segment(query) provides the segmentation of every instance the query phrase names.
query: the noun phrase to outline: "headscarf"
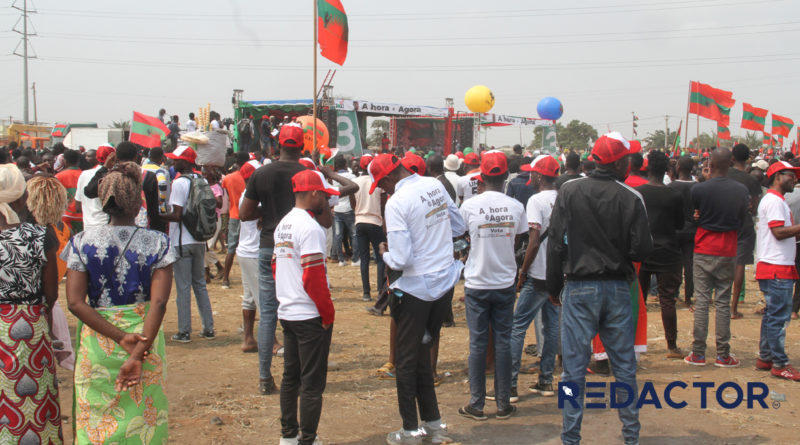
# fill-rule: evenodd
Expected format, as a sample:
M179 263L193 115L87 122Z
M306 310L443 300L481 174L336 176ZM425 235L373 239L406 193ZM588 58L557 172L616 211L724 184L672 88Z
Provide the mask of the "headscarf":
M115 165L107 175L100 181L98 193L102 205L103 211L111 215L127 215L136 214L142 205L142 196L141 171L137 163L131 162L122 162Z
M5 218L7 224L18 224L20 221L18 215L9 205L9 203L16 201L25 193L25 180L21 172L16 165L10 164L0 164L0 212Z

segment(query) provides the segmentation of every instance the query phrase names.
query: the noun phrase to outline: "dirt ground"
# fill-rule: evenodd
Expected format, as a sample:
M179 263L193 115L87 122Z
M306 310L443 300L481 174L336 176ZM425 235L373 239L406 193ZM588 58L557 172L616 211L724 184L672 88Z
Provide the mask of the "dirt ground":
M731 444L800 443L795 427L800 426L794 402L800 399L800 385L779 380L753 368L758 347L760 316L753 314L762 299L749 270L746 301L739 307L746 317L732 322L732 350L742 362L741 368L696 367L664 358L666 349L658 305L648 300L648 352L643 357L638 375L639 386L652 381L663 404L663 390L669 382L679 380L689 383L688 389L676 389L672 394L689 402L684 409L644 407L641 411L641 444ZM257 355L240 352L241 284L237 265L231 275L233 289L223 290L217 281L209 285L218 338L209 341L194 337L190 344L167 343L170 444L218 444L278 443L280 432L278 395L259 395ZM374 317L364 312L358 268L329 263L329 272L337 314L330 357L330 368L319 433L325 444L382 444L387 433L400 427L394 381L379 380L373 375L388 358L389 316ZM560 444L561 414L555 398L541 398L529 393L526 387L535 383L536 375L520 375L518 414L507 421L494 420L494 405L487 403L488 421L477 422L460 417L456 410L469 400L466 366L468 351L468 336L463 305L457 301L464 289L458 286L454 303L456 327L443 329L438 370L449 375L437 389L440 410L453 438L461 444ZM692 381L735 382L743 386L750 381L767 383L769 389L786 397L774 407L747 409L746 403L727 411L715 402L715 391L710 389L708 409L700 409L699 391L691 386ZM614 409L586 409L582 429L584 443L597 444L621 443L620 424ZM58 368L66 443L71 443L71 421L72 373ZM693 315L679 304L679 347L690 349ZM785 343L790 357L800 356L800 339L792 322ZM171 301L164 325L165 336L176 333L177 310ZM278 381L282 373L282 358L274 358L272 371ZM193 326L197 334L201 324L193 304ZM535 363L539 359L525 354L522 365ZM591 377L587 380L612 382L613 378ZM536 342L531 328L526 344ZM733 392L728 390L723 398L730 403ZM75 319L68 314L70 325L74 332ZM709 338L713 357L713 326Z

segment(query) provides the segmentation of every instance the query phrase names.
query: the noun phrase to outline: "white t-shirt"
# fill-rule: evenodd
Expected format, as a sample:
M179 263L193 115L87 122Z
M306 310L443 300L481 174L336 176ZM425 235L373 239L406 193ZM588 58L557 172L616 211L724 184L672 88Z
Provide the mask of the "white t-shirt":
M258 226L258 220L244 221L240 221L240 230L236 255L245 258L259 258L260 236L261 232ZM244 199L244 194L241 195L239 203L240 207Z
M446 171L444 174L445 178L450 182L454 190L457 190L458 184L460 177L456 172L452 171ZM458 193L456 193L456 204L459 204L458 199Z
M350 204L349 197L345 197L338 200L334 207L334 211L341 213L348 212L353 210ZM351 173L347 171L342 172L337 172L342 176L347 179L354 180L355 176ZM342 185L336 181L333 181L333 185L338 188L342 188Z
M175 205L182 207L185 213L185 206L187 202L190 190L191 181L186 176L180 176L173 181L169 203L171 207ZM172 246L195 244L204 243L204 242L195 240L182 221L179 228L179 223L175 222L169 222L169 235Z
M195 121L190 119L190 120L187 121L186 125L186 129L188 132L192 132L197 130L197 125Z
M771 227L792 226L794 223L790 208L783 197L770 190L761 198L758 208L757 245L757 257L760 262L776 265L795 265L796 245L794 236L779 240L772 234Z
M221 129L221 126L219 121L217 120L212 120L210 123L210 128L214 130L218 130Z
M101 165L98 165L91 169L83 171L80 175L76 185L75 200L82 203L83 221L84 228L103 226L109 224L109 216L102 209L102 205L99 198L88 199L84 194L84 189L94 177Z
M530 197L526 206L528 225L528 229L538 224L540 237L549 226L552 211L557 195L556 190L546 190L535 194ZM546 255L549 236L541 242L535 258L528 272L528 276L537 279L542 280L546 279Z
M299 321L319 317L320 315L315 303L306 292L303 285L303 272L301 261L302 256L322 253L324 265L326 248L326 232L319 224L306 210L293 208L278 224L274 234L275 278L276 295L279 302L278 318L284 320Z
M523 205L517 200L498 192L486 191L465 202L459 209L469 232L471 247L464 273L465 279L465 287L472 289L504 289L513 286L517 270L514 247L516 235L524 233L528 230L527 219Z
M382 190L377 186L374 193L370 195L369 190L372 184L372 180L368 175L356 177L353 181L360 187L354 196L356 204L355 209L355 224L366 223L381 226L383 221L381 214L381 200Z
M462 204L470 198L477 195L477 179L471 179L471 177L476 175L476 172L472 172L468 174L459 178L456 189L456 193L457 197L463 197Z

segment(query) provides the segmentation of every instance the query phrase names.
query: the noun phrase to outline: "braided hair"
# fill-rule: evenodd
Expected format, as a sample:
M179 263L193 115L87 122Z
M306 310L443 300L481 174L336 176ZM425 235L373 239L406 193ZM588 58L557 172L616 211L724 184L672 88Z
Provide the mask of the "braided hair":
M113 167L100 182L98 192L99 197L104 212L112 216L129 216L137 214L142 205L142 198L141 169L135 162L120 162Z
M58 179L49 175L36 175L28 181L27 186L28 197L26 203L29 210L38 224L43 226L52 225L56 226L61 221L63 214L67 207L67 193L66 189Z

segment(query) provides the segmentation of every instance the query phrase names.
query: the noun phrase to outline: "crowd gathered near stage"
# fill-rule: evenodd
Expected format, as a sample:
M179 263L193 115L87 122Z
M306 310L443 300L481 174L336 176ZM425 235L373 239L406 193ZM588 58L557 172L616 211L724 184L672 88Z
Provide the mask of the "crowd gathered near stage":
M247 123L249 143L229 152L224 165L200 165L197 150L178 139L178 116L173 117L163 147L146 148L128 141L70 150L60 143L43 151L11 145L0 150L0 444L60 444L64 441L56 366L74 370L73 431L75 444L162 444L168 441L168 401L165 392L166 344L213 341L217 329L206 283L216 280L229 289L234 261L241 274L241 352L258 354L258 390L267 403L280 404L281 445L322 444L318 436L337 308L328 280L328 268L341 267L361 279L366 316L390 316L388 362L376 370L363 371L396 382L398 429L386 435L388 445L452 442L445 418L459 415L478 422L516 416L520 392L555 399L559 381L578 389L562 410L562 443L580 444L586 374L611 375L637 395L637 363L647 350L646 303L651 293L658 300L667 359L682 360L688 366L740 367L734 334L747 279L756 279L764 301L756 366L741 373L769 373L777 379L800 381L800 372L791 366L785 349L786 326L800 311L797 240L800 235L800 188L796 188L800 162L789 153L765 153L742 144L687 153L680 150L643 150L640 143L613 132L600 136L589 150L544 154L517 145L508 151L454 147L458 151L394 149L385 134L378 149L356 155L323 148L307 151L304 129L289 119ZM436 393L441 377L436 371L442 326L453 325L453 303L463 301L469 333L469 395L457 412L440 412ZM530 387L519 387L527 330L536 331L539 379ZM638 445L641 426L636 403L618 409L623 442ZM678 310L683 305L694 321L692 337L678 339ZM177 310L177 332L162 332L166 311ZM65 312L77 318L77 330L71 336ZM192 294L201 324L192 327ZM211 128L223 128L219 114L211 112ZM713 343L708 345L710 315L715 316ZM283 356L283 370L272 366L276 355ZM198 128L191 115L186 128ZM463 279L464 294L454 290Z

